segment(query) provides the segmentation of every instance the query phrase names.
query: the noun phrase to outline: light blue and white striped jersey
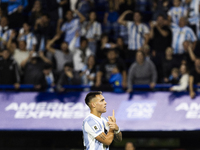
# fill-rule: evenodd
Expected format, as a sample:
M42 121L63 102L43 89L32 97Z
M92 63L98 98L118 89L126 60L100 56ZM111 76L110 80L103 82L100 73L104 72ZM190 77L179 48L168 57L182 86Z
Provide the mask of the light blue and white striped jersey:
M179 23L179 19L182 17L186 17L187 15L187 9L184 7L180 7L182 6L178 7L172 7L168 12L168 16L170 16L172 20L172 22L178 25Z
M195 25L196 27L196 34L198 39L200 39L200 14L197 15L192 17L187 20L189 21L191 25Z
M182 6L186 8L188 11L189 18L199 14L199 6L200 2L199 4L200 1L198 0L192 0L189 5L186 5L185 0L182 0Z
M3 48L3 37L4 31L5 33L7 29L8 31L8 26L6 26L3 28L0 24L0 47Z
M77 17L77 19L73 19L69 22L66 22L62 25L61 30L63 32L65 32L65 37L64 41L69 43L67 44L71 44L70 43L74 37L77 30L78 32L80 28L80 21ZM79 47L80 45L80 40L81 39L77 40L76 47Z
M26 41L26 49L30 51L33 50L33 46L37 44L37 40L33 33L31 33L31 32L26 35L22 33L24 32L22 27L19 32L21 34L23 34L20 38L19 40L24 41Z
M108 120L107 118L103 117L100 118L92 114L90 114L84 119L82 127L83 133L83 139L84 137L83 143L86 148L86 150L109 150L109 147L104 145L104 144L95 139L95 138L103 132L109 131Z
M101 27L100 22L99 24L97 21L93 22L92 26L91 24L88 30L86 30L86 28L89 22L85 22L83 25L82 30L82 35L86 37L87 39L91 38L99 40L102 33Z
M173 37L172 46L174 50L174 54L180 54L184 53L184 49L183 44L184 41L190 41L195 42L197 40L195 35L192 29L186 26L182 27L182 28L178 26L174 25L171 26L172 28Z
M12 32L12 29L7 29L9 30L5 31L2 37L2 41L4 42L8 42L9 39Z
M149 29L146 24L141 23L138 25L137 26L134 22L130 21L127 21L128 35L128 49L132 50L136 50L142 47L144 43L145 39L144 36L145 34L149 34Z

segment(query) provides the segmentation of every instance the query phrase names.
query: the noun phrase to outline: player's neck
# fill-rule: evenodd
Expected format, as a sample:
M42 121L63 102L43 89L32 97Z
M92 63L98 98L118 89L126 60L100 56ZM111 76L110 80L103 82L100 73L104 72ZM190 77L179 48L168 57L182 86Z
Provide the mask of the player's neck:
M92 111L92 109L90 113L100 118L101 118L101 115L101 114L103 114L96 111Z

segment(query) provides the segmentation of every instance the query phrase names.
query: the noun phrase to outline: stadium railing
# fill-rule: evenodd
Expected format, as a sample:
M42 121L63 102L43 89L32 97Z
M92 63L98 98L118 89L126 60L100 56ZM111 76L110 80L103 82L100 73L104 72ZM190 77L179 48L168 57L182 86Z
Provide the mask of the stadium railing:
M93 86L85 85L63 85L63 88L68 89L79 89L90 88ZM156 84L154 88L155 89L159 90L160 89L168 89L174 85L170 84ZM20 89L34 89L34 85L28 84L20 84L19 90ZM133 85L133 89L150 89L150 86L148 85ZM0 85L0 89L15 89L14 85ZM200 85L194 85L194 88L200 88ZM56 86L53 87L56 88ZM119 85L118 87L120 88Z

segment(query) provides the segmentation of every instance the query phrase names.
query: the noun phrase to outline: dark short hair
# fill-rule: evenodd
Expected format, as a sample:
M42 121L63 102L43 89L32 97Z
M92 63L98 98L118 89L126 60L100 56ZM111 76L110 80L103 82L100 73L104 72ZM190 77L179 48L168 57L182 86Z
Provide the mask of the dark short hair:
M45 63L43 67L43 71L44 70L52 69L52 65L47 63Z
M64 67L69 67L73 69L73 63L69 62L66 62L64 65Z
M91 91L93 92L89 92L86 96L85 98L85 102L89 107L89 102L94 98L95 98L96 95L99 95L103 93L100 91Z
M84 40L85 41L88 43L88 42L87 38L86 38L82 36L81 35L80 40L81 44Z

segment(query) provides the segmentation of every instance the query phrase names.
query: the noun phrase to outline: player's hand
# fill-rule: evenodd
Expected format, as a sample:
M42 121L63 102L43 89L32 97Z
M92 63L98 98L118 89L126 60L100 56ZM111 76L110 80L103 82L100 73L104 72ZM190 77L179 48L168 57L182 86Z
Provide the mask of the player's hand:
M108 121L109 119L108 123L110 128L111 129L115 131L118 131L119 129L118 125L116 123L115 113L113 109L113 115L112 116L108 116Z
M110 122L116 122L115 113L113 109L113 115L112 116L108 116L109 123Z
M195 96L196 95L194 91L193 91L191 92L190 93L190 97L193 99Z

